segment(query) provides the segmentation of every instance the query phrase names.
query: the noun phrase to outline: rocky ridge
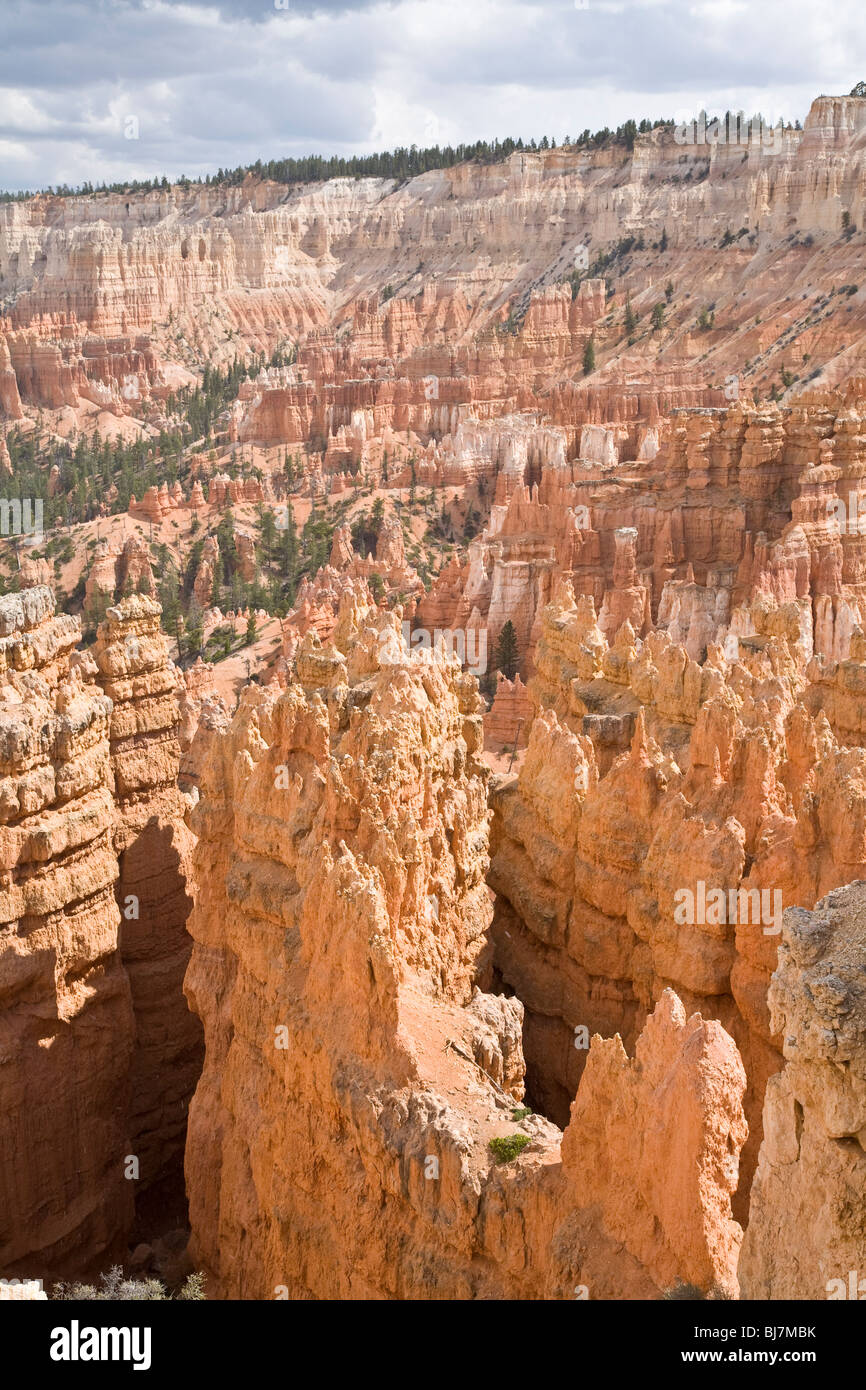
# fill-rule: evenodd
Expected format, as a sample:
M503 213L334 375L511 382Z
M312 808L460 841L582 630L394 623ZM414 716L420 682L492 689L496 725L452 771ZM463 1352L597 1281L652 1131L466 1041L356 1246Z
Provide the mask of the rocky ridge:
M55 613L53 593L43 586L0 599L0 726L3 748L2 806L3 882L0 894L0 980L2 984L2 1054L0 1090L7 1139L0 1171L0 1263L5 1273L50 1276L100 1267L123 1252L134 1214L134 1195L176 1168L183 1145L187 1102L200 1069L197 1021L182 1007L181 980L191 946L184 930L190 838L178 789L177 703L156 604L145 598L126 599L108 614L93 655L74 651L80 639L79 619Z
M610 393L672 405L699 404L702 390L733 372L765 380L805 352L832 386L849 376L863 341L857 243L846 234L863 223L866 99L818 97L799 131L780 132L774 143L684 143L668 128L637 136L633 149L518 151L502 164L469 164L426 173L402 185L383 179L342 179L290 189L250 178L237 188L168 188L145 194L41 197L0 207L0 404L11 419L32 405L56 410L83 402L123 413L165 396L169 378L234 351L233 337L259 352L305 337L336 402L353 394L342 332L350 324L354 356L367 364L368 385L355 382L354 409L379 401L398 429L432 405L422 379L436 376L438 428L467 400L489 400L494 377L498 401L557 383L567 395L590 331L606 363L603 386L593 383L597 405ZM587 276L575 300L562 282L574 268L620 247L615 262L637 312L647 316L669 281L676 289L663 330L635 347L611 329L602 275ZM258 394L248 437L300 438L289 421L316 407L316 390L302 385ZM705 330L694 322L709 285L715 316ZM403 361L395 383L376 385L382 364ZM376 297L388 287L396 292L380 315ZM643 362L643 383L634 391L634 363ZM832 295L853 282L856 298Z
M197 901L190 924L195 943L186 992L205 1025L205 1069L191 1109L186 1163L195 1258L207 1267L221 1297L635 1297L656 1294L679 1278L732 1291L741 1232L729 1213L738 1150L746 1134L740 1100L746 1080L733 1043L721 1026L687 1014L672 991L663 997L630 1059L619 1041L597 1038L564 1135L541 1116L515 1110L523 1093L520 1001L477 989L488 922L486 772L479 758L482 734L475 684L441 654L404 653L394 620L348 603L327 647L310 633L297 651L296 680L282 693L249 689L230 727L207 740L197 823L196 875L213 889ZM489 1143L518 1131L529 1144L515 1165L494 1163ZM646 1123L662 1098L679 1116L677 1128ZM586 1152L616 1144L617 1161L586 1164ZM681 1179L659 1183L674 1163Z

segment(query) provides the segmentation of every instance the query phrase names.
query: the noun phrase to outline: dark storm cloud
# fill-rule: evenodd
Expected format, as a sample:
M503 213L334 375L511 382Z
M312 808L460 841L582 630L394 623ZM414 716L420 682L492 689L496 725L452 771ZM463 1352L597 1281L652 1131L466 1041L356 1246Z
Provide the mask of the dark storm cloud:
M363 152L400 143L431 143L507 135L564 134L635 118L726 106L802 118L818 91L846 91L866 73L852 66L852 55L866 52L866 26L859 0L841 0L829 11L810 0L598 0L486 0L101 0L0 0L0 188L203 171L289 154Z

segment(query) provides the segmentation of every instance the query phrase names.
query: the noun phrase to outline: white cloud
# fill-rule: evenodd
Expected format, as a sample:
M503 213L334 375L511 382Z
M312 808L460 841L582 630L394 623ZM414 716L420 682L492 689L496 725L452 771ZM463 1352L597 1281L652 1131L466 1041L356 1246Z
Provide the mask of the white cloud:
M282 11L270 0L105 0L101 5L74 0L52 7L49 27L40 0L23 0L2 15L6 41L0 55L0 186L34 186L103 178L191 175L254 160L310 153L363 153L392 146L511 136L563 135L646 117L673 116L676 111L740 109L801 120L818 92L846 92L866 71L852 67L852 54L866 53L866 12L860 0L840 0L830 9L808 0L765 0L760 6L739 0L589 0L586 10L567 0L294 0ZM123 139L123 119L130 114L139 118L139 140Z

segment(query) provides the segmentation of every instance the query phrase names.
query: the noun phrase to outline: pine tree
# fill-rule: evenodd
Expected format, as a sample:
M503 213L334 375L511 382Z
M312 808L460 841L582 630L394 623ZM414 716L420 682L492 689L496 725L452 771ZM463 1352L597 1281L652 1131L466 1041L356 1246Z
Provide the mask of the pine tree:
M291 498L287 504L286 527L283 539L283 573L288 581L292 598L294 594L294 586L298 557L298 539L297 530Z
M624 325L627 335L630 336L634 333L637 325L637 317L633 309L631 302L630 295L627 295L626 301Z
M266 561L270 562L274 546L276 534L276 528L274 514L269 510L260 510L261 542Z
M185 626L185 632L188 655L201 654L203 635L203 612L194 597L190 603Z
M517 672L519 660L517 640L513 624L509 618L505 623L500 631L495 648L494 659L496 668L509 680L513 680Z
M594 340L591 335L585 345L583 357L583 369L584 375L589 375L595 370L596 364Z

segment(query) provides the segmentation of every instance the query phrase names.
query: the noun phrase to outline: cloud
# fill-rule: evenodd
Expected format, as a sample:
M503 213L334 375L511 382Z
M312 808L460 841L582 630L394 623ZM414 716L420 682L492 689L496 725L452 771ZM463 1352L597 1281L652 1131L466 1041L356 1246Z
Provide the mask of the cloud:
M318 13L341 13L372 8L376 0L278 0L233 0L165 0L166 5L180 7L188 6L216 10L225 18L231 20L243 19L253 23L261 23L271 16L275 9L303 15ZM147 5L148 0L138 0L139 4Z
M741 109L801 120L819 92L846 92L866 73L851 68L851 53L866 52L866 13L859 0L841 0L830 10L809 0L767 0L760 6L741 0L585 0L511 0L97 0L17 1L3 6L4 42L0 57L0 186L15 188L186 173L191 176L255 160L311 153L363 153L400 144L444 143L495 137L556 135L699 109Z

